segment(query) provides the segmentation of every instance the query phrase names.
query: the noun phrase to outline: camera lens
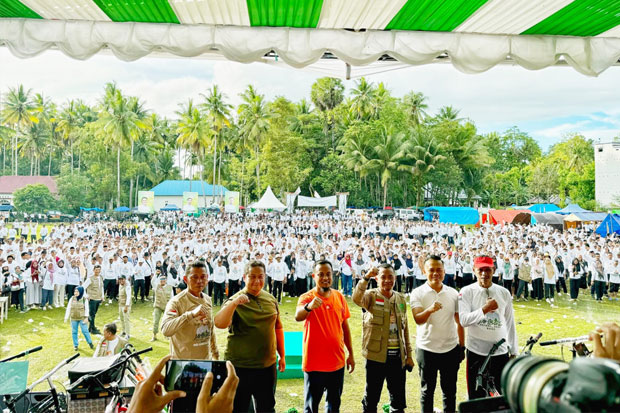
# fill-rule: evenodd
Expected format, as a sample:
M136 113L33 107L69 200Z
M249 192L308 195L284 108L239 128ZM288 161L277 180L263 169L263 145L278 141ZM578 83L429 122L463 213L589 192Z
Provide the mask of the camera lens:
M553 389L545 389L548 383L561 374L566 372L569 367L568 363L555 359L536 357L521 357L512 360L507 364L502 373L501 381L503 394L514 411L529 413L533 413L541 411L539 407L539 401L544 391L546 397L548 391L553 391Z

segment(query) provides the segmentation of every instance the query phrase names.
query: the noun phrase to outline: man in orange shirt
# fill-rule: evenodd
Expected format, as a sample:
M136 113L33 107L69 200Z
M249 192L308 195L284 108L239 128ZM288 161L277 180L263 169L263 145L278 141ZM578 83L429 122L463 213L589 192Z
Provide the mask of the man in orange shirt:
M304 321L302 370L304 371L304 383L305 413L316 413L323 394L327 390L326 401L326 412L339 412L344 379L345 363L350 373L354 370L355 364L352 346L351 334L347 320L350 316L348 306L344 297L339 291L331 288L333 275L332 264L326 260L320 260L315 264L313 275L316 287L303 295L299 298L295 317L296 321ZM344 346L349 354L345 361Z

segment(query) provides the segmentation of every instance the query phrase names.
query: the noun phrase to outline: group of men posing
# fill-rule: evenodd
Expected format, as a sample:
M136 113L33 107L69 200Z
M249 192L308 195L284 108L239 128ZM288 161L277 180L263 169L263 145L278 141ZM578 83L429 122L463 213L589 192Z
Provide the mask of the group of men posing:
M396 274L389 262L370 269L355 287L351 298L363 311L362 355L366 358L366 387L362 402L363 412L376 412L384 381L390 394L390 412L402 412L406 407L406 371L413 369L416 359L420 376L421 411L433 412L433 397L439 371L444 411L456 411L457 374L461 361L467 358L467 383L469 399L483 397L491 385L499 385L502 368L517 351L517 340L511 295L506 289L492 282L494 271L493 259L488 256L476 256L473 265L477 282L458 291L444 284L445 269L441 257L429 254L424 261L424 272L428 280L408 296L394 290ZM208 284L208 272L204 261L196 261L187 266L184 278L187 288L168 301L162 323L161 332L170 339L170 354L177 359L219 359L214 327L229 330L224 358L231 361L239 378L233 412L247 412L253 402L256 412L274 412L277 372L286 370L284 336L277 298L265 291L266 267L262 261L254 260L246 264L244 271L245 287L225 301L219 312L213 317L211 298L203 292ZM304 412L316 412L324 393L326 397L326 411L339 412L346 368L351 374L356 366L349 324L350 310L342 293L332 287L334 270L329 260L318 260L311 271L316 286L299 297L294 320L304 323L303 336ZM494 345L502 339L506 340L491 358L481 387L476 388L475 380L483 361ZM410 304L417 327L416 350L414 355L408 326L407 300ZM378 288L367 288L374 278Z

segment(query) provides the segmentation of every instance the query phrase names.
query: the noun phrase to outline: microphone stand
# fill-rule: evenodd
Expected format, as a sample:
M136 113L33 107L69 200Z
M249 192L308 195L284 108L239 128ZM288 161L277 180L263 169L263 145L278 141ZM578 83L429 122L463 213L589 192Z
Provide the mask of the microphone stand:
M521 353L521 356L527 356L531 355L531 352L534 345L539 341L543 334L542 335L542 332L535 336L536 337L530 336L530 337L526 343Z

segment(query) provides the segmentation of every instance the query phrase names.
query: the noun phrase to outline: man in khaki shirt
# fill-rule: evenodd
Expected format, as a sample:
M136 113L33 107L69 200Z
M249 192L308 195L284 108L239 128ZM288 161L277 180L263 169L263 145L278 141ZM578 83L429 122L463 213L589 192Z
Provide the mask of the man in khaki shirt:
M167 304L161 330L165 337L170 337L170 353L173 359L219 359L219 353L217 349L213 323L211 298L202 293L207 283L208 276L206 266L203 261L195 261L188 266L184 279L188 288L172 298Z

